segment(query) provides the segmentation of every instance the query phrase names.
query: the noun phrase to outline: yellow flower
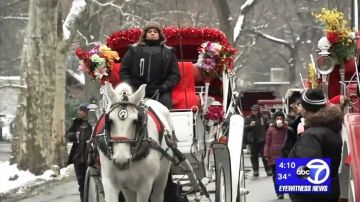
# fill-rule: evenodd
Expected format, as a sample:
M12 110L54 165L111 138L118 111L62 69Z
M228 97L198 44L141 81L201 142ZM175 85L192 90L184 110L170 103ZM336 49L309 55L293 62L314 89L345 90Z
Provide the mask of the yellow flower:
M320 87L317 81L316 77L315 68L313 64L311 63L309 63L308 68L309 82L310 80L313 90L314 88L318 88Z
M324 31L327 32L334 32L340 34L344 36L350 32L350 30L347 26L348 22L344 18L344 14L336 10L337 9L330 10L326 8L324 8L318 13L314 12L312 13L313 15L316 19L324 24Z
M116 51L112 51L110 48L103 44L103 46L102 44L99 48L100 53L109 60L111 61L115 60L119 60L120 59L118 53Z
M334 9L331 10L326 8L322 8L321 12L314 12L312 13L313 15L316 19L324 24L324 31L326 35L329 32L335 33L339 36L339 41L342 45L349 46L354 42L350 39L349 41L349 35L351 31L348 27L348 21L344 19L344 14Z

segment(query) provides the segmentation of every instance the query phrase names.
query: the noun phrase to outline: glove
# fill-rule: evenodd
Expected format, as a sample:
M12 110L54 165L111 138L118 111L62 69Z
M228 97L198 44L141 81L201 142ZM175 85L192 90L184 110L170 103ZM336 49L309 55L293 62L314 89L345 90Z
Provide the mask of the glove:
M162 95L162 93L166 92L167 89L165 85L161 85L159 88L159 91Z
M146 92L146 97L152 97L155 92L157 89L157 87L149 85L147 85L145 90Z

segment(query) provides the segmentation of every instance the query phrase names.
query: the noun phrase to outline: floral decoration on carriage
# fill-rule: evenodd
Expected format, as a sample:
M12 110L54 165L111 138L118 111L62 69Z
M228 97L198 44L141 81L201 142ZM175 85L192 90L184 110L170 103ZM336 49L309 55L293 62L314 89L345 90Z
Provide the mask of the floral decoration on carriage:
M314 63L309 63L307 68L308 78L306 85L306 89L321 89L321 85L322 81L321 80L317 74L316 72Z
M217 103L219 104L214 104L209 106L204 116L205 120L209 123L206 125L213 125L222 122L224 118L224 110L222 105L218 102Z
M222 45L217 42L211 42L207 41L207 42L202 43L198 49L199 53L198 59L196 65L201 70L203 78L208 81L214 78L221 78L223 71L229 72L233 71L234 63L233 55L235 54L236 50L229 45Z
M333 57L336 64L340 64L351 57L353 57L355 53L355 41L356 35L348 26L348 22L344 18L344 13L340 12L335 9L331 10L324 7L320 12L313 12L313 16L324 25L324 31L327 40L331 47L330 46L329 52Z
M80 65L78 70L82 71L90 76L94 80L99 80L102 84L106 81L108 81L112 70L114 62L120 59L119 54L111 49L107 45L97 42L94 47L90 51L86 51L78 47L75 52L76 56L81 60Z

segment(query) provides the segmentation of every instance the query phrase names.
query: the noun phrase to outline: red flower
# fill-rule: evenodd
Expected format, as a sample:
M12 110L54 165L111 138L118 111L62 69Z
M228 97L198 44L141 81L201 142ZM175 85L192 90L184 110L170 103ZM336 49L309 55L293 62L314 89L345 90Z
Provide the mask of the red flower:
M80 48L77 48L75 52L75 53L79 59L84 60L82 59L87 59L89 56L89 54L85 51Z
M327 34L327 38L330 43L333 44L339 42L339 35L337 33L333 32L328 32Z
M224 117L224 111L222 106L220 105L221 106L216 105L212 105L208 107L208 110L206 114L205 115L205 119L216 121L222 121Z

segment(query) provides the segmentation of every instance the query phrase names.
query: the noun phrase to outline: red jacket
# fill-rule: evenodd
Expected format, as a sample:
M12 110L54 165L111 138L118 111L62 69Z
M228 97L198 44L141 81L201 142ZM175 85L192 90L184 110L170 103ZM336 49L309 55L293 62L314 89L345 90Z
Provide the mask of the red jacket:
M282 149L286 137L287 129L288 131L287 126L282 126L284 127L279 128L275 126L270 126L272 127L269 127L266 134L266 138L264 150L264 157L268 159L268 161L269 165L273 165L277 162L275 162L276 158L278 158L282 157Z

